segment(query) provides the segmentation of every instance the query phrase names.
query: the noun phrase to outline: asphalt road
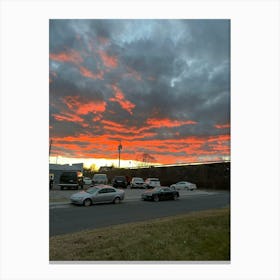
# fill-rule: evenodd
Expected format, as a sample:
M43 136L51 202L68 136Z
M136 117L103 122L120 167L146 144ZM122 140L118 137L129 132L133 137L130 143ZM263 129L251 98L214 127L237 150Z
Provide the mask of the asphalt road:
M191 212L225 207L230 204L230 197L229 192L221 192L210 195L201 195L186 197L182 197L178 200L174 201L162 201L158 202L140 201L133 201L127 202L125 201L118 205L110 204L95 205L90 207L86 207L71 205L61 208L50 208L50 236L76 232L88 229L93 229L113 225L147 220Z

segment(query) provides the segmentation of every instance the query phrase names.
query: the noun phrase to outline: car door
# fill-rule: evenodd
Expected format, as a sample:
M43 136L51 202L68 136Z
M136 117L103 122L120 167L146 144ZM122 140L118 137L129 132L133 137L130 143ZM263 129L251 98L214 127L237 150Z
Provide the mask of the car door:
M115 192L115 190L110 188L104 188L100 190L99 190L96 197L96 202L99 203L105 203L112 202L114 198Z
M163 200L168 200L169 198L169 193L167 189L161 189L160 192L160 199Z
M112 202L114 199L116 195L116 190L112 188L108 188L107 191L106 196L107 202Z
M173 199L173 191L170 189L167 188L165 189L166 199Z
M185 187L185 183L183 182L178 182L177 189L179 190L183 190Z
M96 193L94 201L96 202L94 203L102 203L106 202L107 196L106 198L107 190L108 189L104 188L102 189L101 189Z
M166 199L164 190L162 189L160 189L157 193L156 195L158 196L160 200L165 200Z

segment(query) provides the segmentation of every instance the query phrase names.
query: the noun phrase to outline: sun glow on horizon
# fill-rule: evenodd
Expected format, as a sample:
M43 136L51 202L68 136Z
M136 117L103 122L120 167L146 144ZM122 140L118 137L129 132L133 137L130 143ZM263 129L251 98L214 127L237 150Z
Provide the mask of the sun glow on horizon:
M117 159L96 158L71 158L60 156L51 156L49 162L49 163L54 164L62 164L60 165L66 164L70 164L83 163L83 164L85 168L89 168L93 165L95 165L95 169L97 170L102 166L111 166L118 167L119 165L119 160ZM162 163L150 163L133 160L122 160L121 158L120 163L120 167L123 168L132 168L145 165L157 165Z

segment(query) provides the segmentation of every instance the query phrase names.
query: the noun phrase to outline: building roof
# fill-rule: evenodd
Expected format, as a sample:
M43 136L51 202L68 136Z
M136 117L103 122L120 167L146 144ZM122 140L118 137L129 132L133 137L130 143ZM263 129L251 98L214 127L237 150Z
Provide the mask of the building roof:
M73 165L66 164L60 165L62 164L49 164L49 170L55 170L72 171L83 171L83 163L79 163L75 164L71 164Z

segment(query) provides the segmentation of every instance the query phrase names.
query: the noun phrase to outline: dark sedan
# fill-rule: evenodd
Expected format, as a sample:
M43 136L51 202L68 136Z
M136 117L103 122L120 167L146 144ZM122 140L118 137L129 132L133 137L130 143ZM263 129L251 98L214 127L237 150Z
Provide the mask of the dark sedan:
M112 186L115 188L127 188L127 181L125 176L115 176L112 181Z
M179 197L179 192L168 187L155 187L154 189L148 190L143 193L142 194L141 198L143 199L141 200L149 200L159 202L157 201L164 200L177 200Z

